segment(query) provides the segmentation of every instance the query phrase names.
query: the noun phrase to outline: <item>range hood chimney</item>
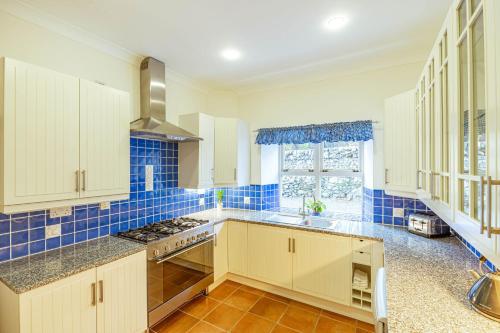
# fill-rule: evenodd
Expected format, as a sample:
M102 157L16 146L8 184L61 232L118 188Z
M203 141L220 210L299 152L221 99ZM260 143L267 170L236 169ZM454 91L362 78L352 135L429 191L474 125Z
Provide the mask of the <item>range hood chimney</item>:
M141 62L140 73L140 78L141 118L131 123L131 136L166 141L180 142L199 141L202 139L187 131L166 121L165 94L165 65L160 61L151 57L147 57Z

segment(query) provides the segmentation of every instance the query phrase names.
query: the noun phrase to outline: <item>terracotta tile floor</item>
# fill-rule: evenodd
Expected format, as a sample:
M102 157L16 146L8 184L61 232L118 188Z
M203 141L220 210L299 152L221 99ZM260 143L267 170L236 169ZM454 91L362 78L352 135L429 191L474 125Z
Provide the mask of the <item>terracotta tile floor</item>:
M221 332L268 333L293 333L302 332L333 333L365 333L374 332L374 326L347 317L262 291L254 288L242 285L228 280L212 291L208 297L200 296L189 303L154 327L150 330L155 333L217 333Z

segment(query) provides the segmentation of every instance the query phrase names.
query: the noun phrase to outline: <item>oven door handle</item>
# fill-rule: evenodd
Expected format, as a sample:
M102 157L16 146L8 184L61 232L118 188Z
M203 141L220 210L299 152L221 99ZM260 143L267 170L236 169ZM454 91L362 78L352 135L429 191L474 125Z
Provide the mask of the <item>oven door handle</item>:
M215 234L211 234L207 236L207 239L201 242L195 243L178 251L166 256L156 260L156 264L160 264L175 257L192 249L193 248L207 243L213 241L214 235Z

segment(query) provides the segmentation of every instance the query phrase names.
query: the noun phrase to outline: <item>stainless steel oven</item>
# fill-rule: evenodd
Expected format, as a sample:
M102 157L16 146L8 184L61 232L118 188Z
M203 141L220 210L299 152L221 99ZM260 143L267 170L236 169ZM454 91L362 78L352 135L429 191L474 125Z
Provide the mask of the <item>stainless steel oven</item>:
M183 304L202 292L206 292L208 286L214 282L214 268L213 247L214 237L213 232L207 232L197 237L193 236L175 241L176 246L180 248L162 256L148 255L148 300L149 326L152 326L162 319L170 314ZM154 254L157 249L148 247L148 252Z

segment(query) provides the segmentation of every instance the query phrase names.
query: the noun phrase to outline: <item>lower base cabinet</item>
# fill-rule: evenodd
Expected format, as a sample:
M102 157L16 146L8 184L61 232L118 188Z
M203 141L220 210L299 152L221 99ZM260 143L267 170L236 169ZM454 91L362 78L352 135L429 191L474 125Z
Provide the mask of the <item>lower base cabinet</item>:
M214 280L216 282L224 276L228 271L228 226L229 222L218 223L214 228L215 229L214 246Z
M0 285L0 332L21 333L142 333L147 331L147 304L146 253L143 251L116 261L72 276L22 294L15 294L4 285Z
M351 241L350 237L345 237L312 232L293 230L293 289L297 291L317 297L327 299L334 302L347 305L350 304L351 255Z

